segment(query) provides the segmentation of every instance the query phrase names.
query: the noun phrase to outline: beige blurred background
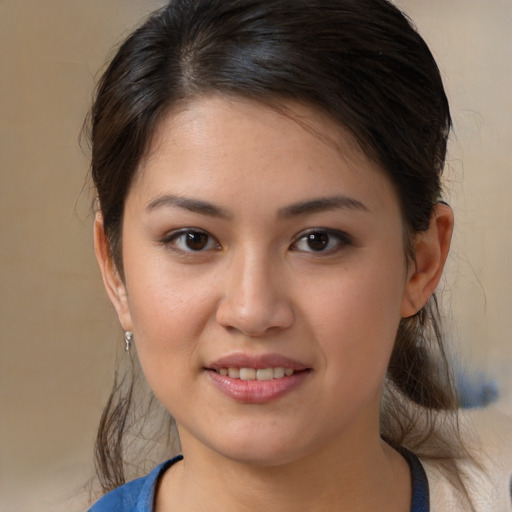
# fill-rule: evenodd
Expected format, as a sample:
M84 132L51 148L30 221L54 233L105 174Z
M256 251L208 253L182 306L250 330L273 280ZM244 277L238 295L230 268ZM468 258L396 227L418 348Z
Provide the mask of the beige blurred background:
M0 0L0 439L0 512L50 512L85 510L80 488L93 475L92 450L96 425L112 379L115 348L124 341L103 290L92 253L90 204L92 196L86 179L87 157L77 143L97 74L112 48L140 18L164 2L155 0ZM445 78L452 106L456 135L451 144L446 179L447 195L456 212L457 226L443 299L450 313L449 334L467 369L481 372L496 381L501 393L497 408L512 415L512 271L512 181L510 169L512 162L512 3L508 0L399 0L399 4L410 14L433 50Z

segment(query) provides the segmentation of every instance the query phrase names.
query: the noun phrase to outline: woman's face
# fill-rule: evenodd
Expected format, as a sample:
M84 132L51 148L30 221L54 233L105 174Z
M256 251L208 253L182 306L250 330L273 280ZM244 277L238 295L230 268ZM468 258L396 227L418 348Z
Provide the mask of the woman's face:
M406 297L409 278L404 258L403 227L395 190L380 168L363 155L339 126L310 108L289 103L289 116L248 100L205 97L177 109L160 124L151 152L139 171L126 200L122 236L125 283L119 282L114 301L124 328L133 331L138 354L149 385L178 423L184 451L221 455L240 461L268 465L283 463L345 445L378 438L379 407L382 384Z

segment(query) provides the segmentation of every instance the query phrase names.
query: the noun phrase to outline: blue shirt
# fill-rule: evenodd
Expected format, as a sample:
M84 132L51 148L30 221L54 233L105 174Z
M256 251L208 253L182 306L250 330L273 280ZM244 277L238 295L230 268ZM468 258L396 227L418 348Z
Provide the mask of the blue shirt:
M181 455L158 466L146 476L132 481L112 491L104 496L90 508L89 512L153 512L154 497L157 484L165 471L172 465L183 459ZM412 486L412 497L411 512L429 512L429 490L427 477L418 457L407 450L401 450L402 454L407 461L411 470Z

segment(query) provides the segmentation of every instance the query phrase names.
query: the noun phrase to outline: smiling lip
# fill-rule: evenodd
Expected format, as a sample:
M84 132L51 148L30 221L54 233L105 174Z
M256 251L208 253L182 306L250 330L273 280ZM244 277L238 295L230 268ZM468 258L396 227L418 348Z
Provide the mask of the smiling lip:
M275 354L251 357L246 355L236 354L219 359L204 368L208 377L214 386L226 396L239 402L251 404L260 404L276 400L300 386L311 372L311 368L297 361ZM293 374L267 380L243 380L218 373L226 368L241 368L259 370L257 369L282 368L286 370L293 370Z

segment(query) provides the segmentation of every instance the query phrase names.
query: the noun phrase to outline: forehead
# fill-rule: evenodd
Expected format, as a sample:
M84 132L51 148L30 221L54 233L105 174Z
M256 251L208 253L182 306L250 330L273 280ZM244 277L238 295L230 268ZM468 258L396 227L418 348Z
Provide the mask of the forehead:
M298 103L282 102L275 106L245 99L208 96L179 104L166 114L158 126L147 156L140 167L133 185L134 190L156 193L159 187L173 187L173 193L217 194L238 187L249 197L261 192L269 198L275 193L285 194L290 201L301 201L306 191L311 195L328 195L330 186L348 188L372 199L396 200L391 183L380 166L366 157L347 130L322 112Z

